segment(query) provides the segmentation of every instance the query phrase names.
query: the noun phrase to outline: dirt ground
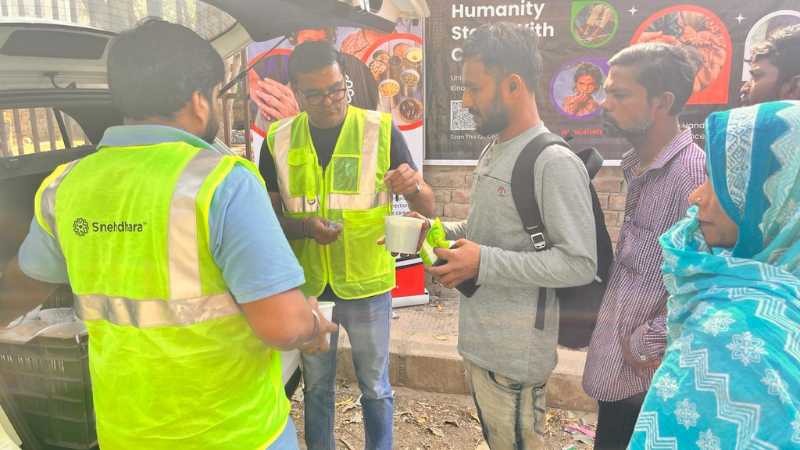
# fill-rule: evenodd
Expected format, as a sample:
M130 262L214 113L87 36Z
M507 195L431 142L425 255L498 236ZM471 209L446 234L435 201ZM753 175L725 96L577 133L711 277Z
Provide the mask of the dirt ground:
M419 391L395 386L394 431L394 448L402 450L443 449L463 450L486 449L474 405L470 397L462 395L444 394ZM548 409L547 449L566 450L592 449L592 439L574 427L580 427L593 435L597 414ZM348 450L359 450L364 448L362 413L359 401L358 386L344 380L338 380L337 387L335 433L338 448ZM306 449L303 440L303 393L299 388L293 399L292 415L299 432L300 448Z

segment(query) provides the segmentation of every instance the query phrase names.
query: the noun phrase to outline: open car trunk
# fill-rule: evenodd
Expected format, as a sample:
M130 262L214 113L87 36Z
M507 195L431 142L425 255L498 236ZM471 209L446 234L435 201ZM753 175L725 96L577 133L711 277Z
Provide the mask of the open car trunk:
M59 165L87 155L95 150L93 142L98 142L105 129L109 126L121 123L122 119L111 106L107 91L82 94L78 92L71 92L78 95L71 98L67 96L56 103L43 104L30 101L24 104L16 103L11 105L0 103L0 109L8 108L19 112L21 105L28 111L43 111L47 114L60 115L66 120L72 120L82 125L81 140L73 139L77 133L71 133L65 123L64 128L56 133L60 136L67 135L67 140L61 138L59 143L64 142L63 148L55 150L5 155L0 156L0 271L17 252L28 231L34 212L34 195L43 180ZM53 120L56 124L62 120Z
M156 16L190 27L210 42L223 57L231 56L252 40L262 41L307 27L351 26L371 28L386 32L393 31L393 23L336 0L207 0L64 0L55 2L4 2L0 12L0 278L8 262L16 255L33 219L35 193L42 182L57 166L92 153L106 129L124 121L112 105L106 77L106 60L110 41L118 33L133 26L143 17ZM93 434L89 432L82 440L65 441L59 438L53 441L57 427L43 426L49 420L61 420L52 414L51 402L64 400L47 398L36 403L51 408L46 413L37 412L36 420L22 419L15 409L15 399L0 397L0 404L9 414L27 449L37 450L39 440L48 445L89 448ZM283 354L285 387L289 397L299 383L298 356L295 352ZM75 412L88 412L69 427L95 430L90 397ZM3 374L0 378L3 393L9 385L14 389L14 380L5 380ZM34 393L40 396L52 389L43 387ZM41 143L38 138L45 130L48 137ZM25 134L36 137L33 142L26 142ZM82 375L88 381L88 369L83 368ZM28 405L22 408L25 415L31 412ZM62 367L47 362L46 367ZM60 377L54 381L63 384Z
M38 187L46 176L58 165L84 156L94 150L90 144L73 149L32 155L16 158L5 158L0 161L0 204L2 208L0 215L0 262L7 263L17 252L28 231L34 213L33 206L34 195Z
M57 2L11 2L0 9L0 279L7 264L17 253L29 229L34 213L34 196L42 181L59 165L85 156L95 151L95 145L109 126L122 124L123 119L112 105L106 77L106 61L110 42L116 34L132 27L144 17L156 16L189 27L211 43L221 56L228 57L239 51L252 40L263 41L290 33L300 28L342 26L363 27L391 33L394 23L336 0L113 0L61 0ZM37 440L54 445L49 434L36 427L33 438L27 423L21 423L15 412L13 399L0 399L12 419L27 448L38 450ZM299 382L299 357L296 351L282 354L284 369L283 377L287 396L291 396ZM38 142L25 142L26 131L28 136L48 135L49 144L46 149ZM19 124L26 116L28 130Z

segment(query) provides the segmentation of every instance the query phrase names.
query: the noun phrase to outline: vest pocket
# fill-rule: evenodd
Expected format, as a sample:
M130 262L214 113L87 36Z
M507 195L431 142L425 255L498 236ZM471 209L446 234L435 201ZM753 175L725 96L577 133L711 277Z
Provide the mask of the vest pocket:
M289 191L292 197L302 197L307 196L311 197L315 196L317 192L316 183L316 171L313 163L313 159L302 149L291 149L288 154L287 159L289 170Z
M332 180L332 193L358 193L359 189L359 175L361 172L360 164L361 160L359 156L347 156L333 154L331 163L333 167Z
M384 218L387 213L386 206L372 209L356 211L342 211L343 221L343 234L345 257L346 278L347 282L356 282L370 280L384 275L390 271L391 266L388 262L391 257L383 245L377 245L376 241L384 235L385 231Z

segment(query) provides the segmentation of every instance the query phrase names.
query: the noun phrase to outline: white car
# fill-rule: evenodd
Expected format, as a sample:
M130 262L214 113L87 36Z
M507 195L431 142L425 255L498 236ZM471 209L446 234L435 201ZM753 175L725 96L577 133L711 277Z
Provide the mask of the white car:
M108 126L122 124L122 118L112 107L106 76L106 58L109 41L119 32L129 28L145 17L156 16L188 26L210 41L223 57L232 56L251 41L264 41L299 29L342 25L374 28L386 32L393 30L394 23L355 8L339 0L147 0L116 1L112 0L5 0L0 5L0 154L0 272L15 255L28 230L33 214L33 198L38 185L57 165L90 154ZM19 432L26 448L36 449L38 445L76 444L64 437L54 440L53 435L42 436L41 426L24 419L30 405L20 407L18 397L8 394L0 377L0 402ZM300 379L298 353L292 352L283 354L283 368L287 394L291 397ZM45 394L40 400L53 400ZM0 369L4 357L0 353Z

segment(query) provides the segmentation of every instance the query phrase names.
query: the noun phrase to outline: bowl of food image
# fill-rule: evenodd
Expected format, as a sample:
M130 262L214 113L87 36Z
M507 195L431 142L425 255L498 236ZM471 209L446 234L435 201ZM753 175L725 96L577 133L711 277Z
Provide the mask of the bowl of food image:
M424 110L422 102L417 99L412 97L408 97L401 101L398 106L398 114L406 123L411 123L422 119Z
M388 65L384 62L378 59L374 59L369 63L368 67L374 79L379 82L385 78L388 70Z
M415 96L421 77L418 71L414 69L407 69L401 72L400 79L403 85L404 95L408 97Z
M394 106L394 100L400 91L400 83L396 80L392 78L381 81L378 86L378 89L382 106L384 111L389 112Z
M391 56L387 51L382 49L377 49L374 53L372 57L374 61L375 60L381 61L387 64Z

